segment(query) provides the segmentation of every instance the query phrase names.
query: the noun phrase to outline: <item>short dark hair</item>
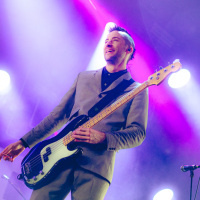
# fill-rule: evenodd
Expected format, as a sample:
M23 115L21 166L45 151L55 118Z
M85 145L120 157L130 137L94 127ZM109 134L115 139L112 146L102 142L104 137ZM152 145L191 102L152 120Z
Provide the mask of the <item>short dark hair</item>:
M109 32L118 31L123 32L127 34L127 37L125 34L125 42L130 46L132 46L133 50L133 54L132 52L131 56L129 60L132 60L134 57L135 51L136 51L134 42L130 34L131 33L127 33L129 32L123 28L119 26L115 25L115 26L110 28L109 31Z

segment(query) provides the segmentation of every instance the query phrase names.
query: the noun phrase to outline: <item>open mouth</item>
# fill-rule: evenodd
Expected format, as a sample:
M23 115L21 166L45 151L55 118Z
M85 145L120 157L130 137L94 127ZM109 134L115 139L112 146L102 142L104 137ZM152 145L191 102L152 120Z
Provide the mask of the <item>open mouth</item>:
M115 51L114 50L107 50L106 53L110 53Z

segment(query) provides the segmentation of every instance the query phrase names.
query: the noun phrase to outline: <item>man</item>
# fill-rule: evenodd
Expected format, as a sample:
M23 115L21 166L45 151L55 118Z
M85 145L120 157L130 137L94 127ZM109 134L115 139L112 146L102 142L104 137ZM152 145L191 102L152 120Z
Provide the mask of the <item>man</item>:
M72 200L99 200L103 199L111 182L113 173L115 156L116 151L122 149L135 147L141 144L145 137L146 133L148 106L148 99L147 90L144 90L133 99L119 108L113 113L92 128L86 128L80 127L73 131L74 142L83 149L82 155L77 157L70 163L62 168L54 180L40 189L33 191L31 198L40 200L47 199L64 199L71 190ZM133 54L135 50L135 46L131 37L125 29L116 26L110 30L104 45L104 56L107 63L105 67L99 70L80 73L72 86L62 99L59 105L38 125L25 135L18 141L6 147L0 155L0 159L2 158L11 162L27 147L32 147L66 124L69 119L71 120L78 116L83 114L87 115L90 108L111 92L120 83L124 80L129 80L132 78L126 68L128 61L133 58ZM117 98L117 99L138 86L140 84L134 82L124 90Z

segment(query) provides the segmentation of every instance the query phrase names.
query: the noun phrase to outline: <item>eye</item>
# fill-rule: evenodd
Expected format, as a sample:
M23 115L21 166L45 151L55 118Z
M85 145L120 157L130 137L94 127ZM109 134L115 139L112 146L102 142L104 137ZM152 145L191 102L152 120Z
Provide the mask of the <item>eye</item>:
M119 39L115 38L117 39L113 39L113 41L117 41L118 43Z

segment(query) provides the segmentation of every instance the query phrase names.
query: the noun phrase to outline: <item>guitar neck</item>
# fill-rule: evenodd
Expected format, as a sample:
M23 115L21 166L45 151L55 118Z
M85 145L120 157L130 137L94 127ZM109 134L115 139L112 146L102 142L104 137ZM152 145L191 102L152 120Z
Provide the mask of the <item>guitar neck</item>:
M146 88L148 87L148 81L146 81L143 83L135 89L131 91L113 103L107 108L102 111L98 114L82 125L82 127L87 128L91 128L111 114L116 110L123 105L128 102L135 97L135 96Z
M95 116L83 124L81 127L87 128L91 128L111 114L120 107L131 100L132 99L138 94L142 91L149 86L148 81L146 81L140 85L135 89L129 92L125 95L119 99L115 102L111 104L108 108L105 109ZM63 144L66 145L73 141L74 139L72 136L72 132L68 133L63 139Z

